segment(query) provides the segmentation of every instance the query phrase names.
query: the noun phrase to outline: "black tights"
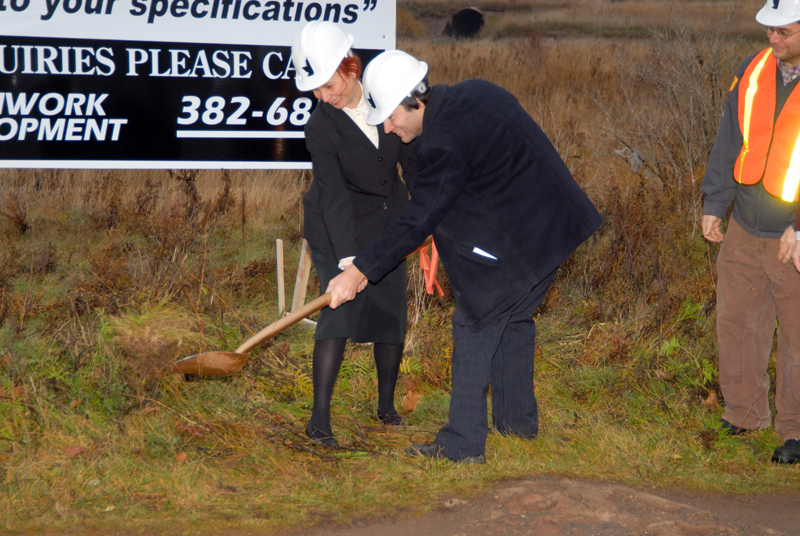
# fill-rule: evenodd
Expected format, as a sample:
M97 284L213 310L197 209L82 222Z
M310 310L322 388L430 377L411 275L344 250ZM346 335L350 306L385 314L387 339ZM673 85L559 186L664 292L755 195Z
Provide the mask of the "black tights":
M314 392L314 401L312 415L307 428L308 432L325 437L333 437L330 421L330 403L337 376L343 359L347 338L334 338L315 341L312 360L312 376ZM378 379L378 415L395 414L394 395L404 344L392 344L374 343L374 355Z

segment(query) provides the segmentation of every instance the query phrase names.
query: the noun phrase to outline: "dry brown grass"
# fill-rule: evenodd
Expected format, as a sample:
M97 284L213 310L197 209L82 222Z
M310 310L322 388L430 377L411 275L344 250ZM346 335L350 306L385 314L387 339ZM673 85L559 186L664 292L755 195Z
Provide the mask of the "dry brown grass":
M651 29L664 28L687 27L697 31L703 31L709 26L733 13L733 21L728 31L729 35L744 34L752 39L760 36L758 27L753 25L753 15L764 4L758 0L742 0L730 2L680 1L632 1L574 0L563 2L522 0L488 0L471 4L450 0L403 0L399 5L412 14L434 26L433 20L445 18L459 9L473 5L483 10L486 17L486 25L480 35L487 38L502 37L592 35L603 37L645 37Z
M752 15L763 3L753 0L736 3L679 2L602 2L595 0L583 0L549 5L545 4L526 14L515 12L490 12L487 17L487 24L484 33L500 36L524 32L546 34L551 33L604 34L633 37L645 35L649 29L684 27L697 31L704 31L716 21L724 19L733 13L733 21L728 31L732 35L738 33L753 33Z
M558 13L591 8L607 14L602 15L588 11L583 20L604 25L605 15L615 11L638 17L649 12L656 37L647 39L583 37L573 38L552 38L539 31L511 39L484 39L472 41L443 39L436 40L400 39L398 47L430 62L430 82L452 84L471 77L487 79L511 91L550 137L578 180L595 200L602 203L610 188L621 188L625 191L638 188L644 177L639 169L631 170L630 159L619 154L627 152L625 141L643 156L652 140L644 140L643 129L652 138L658 130L683 129L685 139L689 130L701 132L703 140L700 148L692 148L691 167L702 161L713 139L724 95L738 61L763 46L763 42L743 42L732 39L740 27L753 29L752 17L755 10L728 3L709 4L693 3L678 4L625 2L611 3L587 1L549 6ZM688 124L675 127L668 125L683 97L692 104L698 96L709 103L701 109L680 112ZM539 17L538 7L526 14L515 11L519 6L514 2L506 4L505 15L518 22L526 16ZM651 165L658 168L676 147L669 147L668 153L652 157ZM661 144L683 143L677 138ZM695 30L701 21L705 26L703 31ZM698 112L702 115L698 120L692 119ZM716 98L706 95L716 91ZM631 139L636 130L638 139Z
M426 26L407 11L398 7L396 19L396 35L399 37L406 37L421 38L428 35L428 30Z
M52 214L74 209L83 210L109 209L114 203L129 206L142 202L143 191L152 202L147 208L154 212L168 208L184 198L179 183L165 170L0 170L0 199L7 207L0 212L9 215L9 207L14 206L22 210L34 205L40 211L50 210ZM245 217L269 221L297 213L301 209L299 200L311 179L308 171L236 170L228 172L231 182L231 194L236 205L236 214L240 219L243 206ZM197 173L195 182L198 195L205 199L213 198L219 190L222 177L222 171L202 170Z
M432 64L428 77L432 83L453 84L469 78L483 78L506 88L518 98L523 106L545 130L579 181L595 200L601 201L607 190L614 186L628 187L637 179L623 163L614 159L607 135L599 128L605 121L592 99L593 95L602 95L613 106L621 104L622 96L619 91L620 78L626 62L640 63L652 51L651 44L638 41L603 40L594 38L570 40L524 38L497 41L485 40L476 41L450 40L434 43L415 40L401 40L397 46Z

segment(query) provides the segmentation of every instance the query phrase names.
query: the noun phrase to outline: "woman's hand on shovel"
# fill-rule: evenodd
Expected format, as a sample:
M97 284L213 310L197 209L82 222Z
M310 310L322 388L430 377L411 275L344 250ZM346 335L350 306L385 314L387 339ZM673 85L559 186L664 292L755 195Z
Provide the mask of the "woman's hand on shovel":
M368 281L366 277L362 274L354 264L350 264L345 268L343 272L331 280L326 291L332 295L330 306L333 310L345 302L353 300L357 294L366 288Z

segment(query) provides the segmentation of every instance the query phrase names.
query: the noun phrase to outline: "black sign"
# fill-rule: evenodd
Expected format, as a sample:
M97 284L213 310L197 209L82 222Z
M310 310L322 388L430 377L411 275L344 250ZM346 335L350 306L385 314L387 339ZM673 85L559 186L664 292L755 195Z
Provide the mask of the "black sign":
M311 94L296 92L289 48L107 41L92 41L92 47L69 39L0 38L0 158L14 163L10 167L118 167L122 161L131 167L257 168L262 167L307 167L308 158L303 131L316 101ZM373 57L378 51L364 51L361 58Z

